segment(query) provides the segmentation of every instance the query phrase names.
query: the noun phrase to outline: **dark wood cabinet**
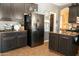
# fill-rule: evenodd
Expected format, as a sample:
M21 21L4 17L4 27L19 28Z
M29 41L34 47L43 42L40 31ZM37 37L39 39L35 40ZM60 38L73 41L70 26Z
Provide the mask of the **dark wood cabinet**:
M2 41L2 51L4 51L16 48L16 38L14 37L10 37L6 38L3 38Z
M76 23L77 11L77 7L75 6L70 6L69 9L69 18L68 22L71 23Z
M3 51L4 51L16 48L16 33L11 33L13 32L9 33L2 33L1 37L2 41L1 43L2 47L1 46L2 50Z
M76 48L78 48L76 44L75 43L75 37L64 35L60 35L59 40L59 50L57 51L61 51L60 52L65 54L66 55L76 55L78 51L78 49Z
M27 45L27 31L23 31L25 32L6 32L0 33L0 52L3 52L11 50L16 48L23 47Z
M79 4L75 4L77 5L73 5L69 7L69 18L68 22L71 23L77 23L77 17L79 17Z
M12 13L11 8L11 4L9 2L8 4L6 3L7 4L3 3L2 5L2 2L0 8L1 8L0 12L1 10L2 20L11 20L10 18L11 16L11 11ZM5 18L6 18L7 19L5 19Z
M19 21L23 20L23 18L25 10L23 9L25 9L24 5L25 7L24 3L14 3L13 6L14 12L13 10L14 14L15 15L13 15L15 19L22 19L20 20ZM17 18L17 16L18 16L18 17Z
M1 45L2 41L0 36L0 52L2 49L2 45L1 47L2 43ZM1 33L0 35L1 37Z
M0 3L0 9L1 19L0 20L7 20L5 21L10 20L12 20L17 21L15 20L19 21L17 20L21 21L19 22L23 21L24 17L24 13L30 13L29 7L30 8L31 6L33 10L31 11L33 11L35 10L33 9L38 10L38 5L33 3Z
M54 34L52 35L50 32L49 39L49 49L53 50L57 50L58 48L58 35Z
M77 6L77 15L79 18L79 6Z
M27 45L27 32L18 32L17 35L17 47L22 47Z
M75 43L75 37L77 36L71 36L59 34L54 33L50 33L49 38L49 48L50 50L54 50L59 52L65 55L70 56L76 55L78 52L78 47Z

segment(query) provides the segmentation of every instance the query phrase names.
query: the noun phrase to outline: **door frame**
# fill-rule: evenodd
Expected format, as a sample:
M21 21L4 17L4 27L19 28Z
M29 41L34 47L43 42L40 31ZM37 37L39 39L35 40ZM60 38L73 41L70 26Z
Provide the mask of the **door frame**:
M50 12L50 17L52 13L54 15L54 19L53 22L54 20L53 26L54 24L53 28L53 32L56 32L56 13L52 12Z

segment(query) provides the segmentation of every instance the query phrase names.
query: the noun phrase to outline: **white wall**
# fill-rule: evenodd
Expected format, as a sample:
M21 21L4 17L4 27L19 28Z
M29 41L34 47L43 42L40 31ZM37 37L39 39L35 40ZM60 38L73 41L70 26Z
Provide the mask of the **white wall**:
M44 25L45 25L45 32L49 32L50 29L50 15L52 13L52 14L55 14L55 21L54 21L54 32L59 32L59 25L60 23L59 23L60 21L59 20L60 20L60 16L59 16L60 15L60 8L58 6L55 5L50 3L38 3L38 13L44 14L45 15L45 24ZM48 22L48 25L47 25L47 22ZM48 27L47 27L48 26Z

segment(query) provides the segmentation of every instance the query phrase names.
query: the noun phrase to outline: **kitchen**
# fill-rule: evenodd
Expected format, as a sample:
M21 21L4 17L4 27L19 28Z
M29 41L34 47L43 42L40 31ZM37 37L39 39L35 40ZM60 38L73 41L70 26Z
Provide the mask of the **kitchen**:
M71 55L76 55L78 53L78 44L79 44L79 42L78 42L78 20L79 18L78 18L78 14L79 12L78 11L79 4L69 4L69 6L67 6L64 8L63 9L59 10L60 9L57 5L54 4L41 4L42 3L34 4L34 3L22 3L22 4L12 3L10 4L10 3L6 4L5 3L4 4L2 3L2 4L0 4L0 6L1 8L0 8L1 11L0 12L1 14L0 14L0 23L1 25L0 26L1 29L0 31L1 32L0 37L1 37L0 46L1 46L1 50L3 49L3 51L8 50L8 52L6 51L6 52L1 53L2 55L7 55L7 53L9 53L9 49L10 51L14 51L15 49L20 49L20 48L26 47L25 51L27 51L27 52L24 52L27 53L28 52L27 49L31 51L31 54L30 55L32 55L35 54L36 55L37 54L37 55L40 55L40 53L39 52L36 52L36 53L33 52L33 51L30 50L30 49L34 49L35 52L36 47L41 47L41 48L38 48L38 51L39 51L39 49L41 49L42 51L44 51L44 49L45 49L46 51L45 52L47 52L46 55L54 55L52 54L53 52L52 51L50 52L49 50L58 51L58 53L60 53L61 52L61 54L57 54L55 53L55 55L60 55L63 54L63 55L70 55L71 56ZM3 38L5 40L7 39L7 40L9 39L9 40L11 40L10 42L12 43L10 43L8 42L9 44L6 43L7 41L3 41ZM42 50L43 47L40 46L44 45L46 43L46 48L43 49L43 50ZM29 49L26 46L30 46L31 48ZM28 54L25 54L25 55L28 55L30 52ZM55 7L55 8L52 8L52 7ZM5 28L6 30L3 30ZM5 47L2 47L2 45ZM9 55L12 54L12 52ZM51 11L53 10L54 12ZM43 53L41 52L42 54L41 54L42 55ZM75 9L75 11L73 11ZM12 41L11 39L13 39ZM4 44L5 42L6 44ZM8 46L6 47L6 45ZM47 48L48 50L46 50ZM34 53L32 54L32 52ZM32 18L32 21L31 21ZM11 36L11 39L10 39ZM20 51L19 54L21 51ZM17 55L18 55L18 52ZM68 7L66 8L66 7ZM65 10L67 10L65 11ZM52 20L54 20L52 21ZM2 25L2 24L4 24ZM5 35L5 34L7 34ZM55 39L55 38L57 38ZM16 39L14 40L14 39ZM25 40L25 39L27 39ZM2 42L4 42L2 43ZM9 47L7 48L7 47ZM23 52L22 53L23 54ZM44 8L45 8L45 9ZM52 8L52 9L51 8ZM73 8L73 9L72 9ZM72 13L72 14L71 14ZM59 20L60 19L60 20ZM72 19L73 19L73 20ZM36 21L35 21L36 20ZM62 21L61 21L62 20ZM13 29L14 28L14 29ZM6 32L7 32L7 33ZM8 33L9 32L9 33ZM44 42L45 41L45 42ZM48 41L49 41L49 42ZM11 44L11 45L10 44ZM1 51L2 52L2 51ZM48 54L49 53L49 54Z
M78 38L79 36L78 30L79 31L78 25L79 27L78 20L79 20L78 17L78 10L79 4L72 4L71 7L70 5L68 9L68 7L61 10L60 16L61 14L61 18L60 21L61 19L60 24L60 31L61 32L57 33L50 32L49 36L50 34L49 39L49 47L51 50L55 50L60 52L66 55L74 55L78 53L78 50L79 40ZM54 37L54 38L53 39L53 37ZM55 39L57 40L54 40ZM54 44L54 45L53 46L53 44Z

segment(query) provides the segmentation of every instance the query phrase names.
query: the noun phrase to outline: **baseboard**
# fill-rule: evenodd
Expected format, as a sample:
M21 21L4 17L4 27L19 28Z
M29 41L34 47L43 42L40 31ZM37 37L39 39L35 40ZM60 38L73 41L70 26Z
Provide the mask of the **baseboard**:
M44 42L48 42L50 40L44 40Z

